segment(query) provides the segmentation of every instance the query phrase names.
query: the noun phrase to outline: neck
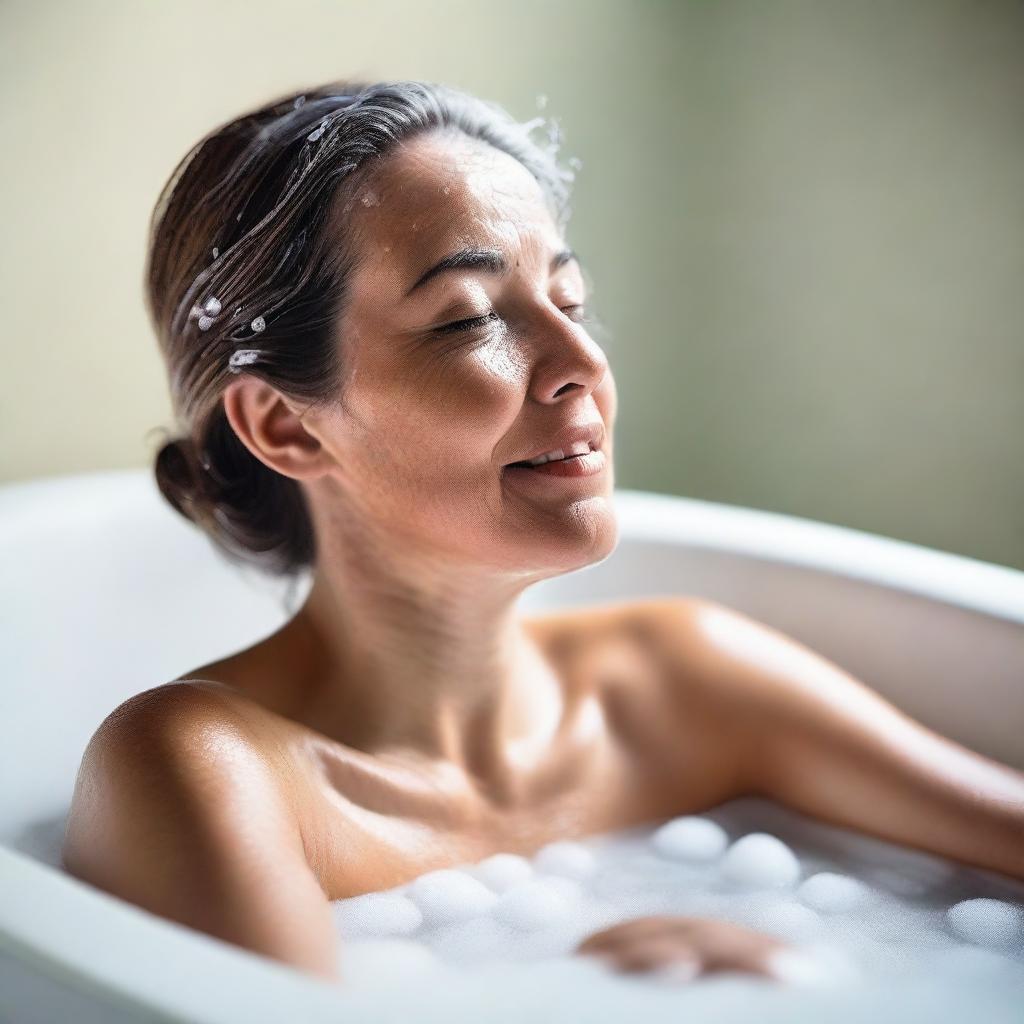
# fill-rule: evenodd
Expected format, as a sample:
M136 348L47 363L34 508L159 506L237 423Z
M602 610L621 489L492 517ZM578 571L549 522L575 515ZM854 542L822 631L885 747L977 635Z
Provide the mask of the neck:
M361 535L357 544L349 528L344 545L336 539L320 549L312 588L303 607L287 628L289 657L307 721L314 717L320 730L361 751L437 760L453 765L497 792L507 792L517 772L538 760L553 738L563 711L562 691L555 672L521 622L517 608L518 596L535 577L499 576L493 567L474 570L439 559L418 558L389 534L386 544Z

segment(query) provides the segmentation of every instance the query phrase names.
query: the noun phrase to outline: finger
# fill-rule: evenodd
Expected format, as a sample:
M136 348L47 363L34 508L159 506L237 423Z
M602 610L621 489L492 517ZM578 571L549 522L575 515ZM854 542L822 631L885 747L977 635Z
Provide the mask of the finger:
M598 949L609 949L647 937L665 934L678 928L679 922L685 919L667 915L653 915L620 922L588 936L577 948L580 953Z
M682 944L676 939L670 937L652 938L637 940L631 944L617 949L608 958L614 968L625 973L655 973L666 972L680 980L684 977L689 980L702 972L702 958L695 948Z

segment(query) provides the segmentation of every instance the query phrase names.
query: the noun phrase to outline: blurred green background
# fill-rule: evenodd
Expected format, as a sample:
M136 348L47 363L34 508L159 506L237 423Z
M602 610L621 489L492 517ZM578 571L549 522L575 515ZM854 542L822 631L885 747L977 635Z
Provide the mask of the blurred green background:
M475 2L306 0L5 2L0 7L0 106L5 142L0 193L4 372L0 480L149 464L159 438L152 428L172 423L164 371L143 307L142 274L148 218L161 185L185 150L214 125L282 92L345 76L442 80L504 105L521 121L541 113L557 118L563 134L562 156L581 159L569 237L590 271L621 399L616 434L616 484L800 515L1024 569L1024 5L1016 0L834 0Z

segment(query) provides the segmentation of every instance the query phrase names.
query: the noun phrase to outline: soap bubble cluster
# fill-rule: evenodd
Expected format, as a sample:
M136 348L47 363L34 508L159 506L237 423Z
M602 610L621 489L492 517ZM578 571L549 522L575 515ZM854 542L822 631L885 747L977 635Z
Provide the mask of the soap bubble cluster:
M754 983L751 975L697 976L683 960L661 973L626 975L574 951L587 936L624 921L657 913L726 920L777 937L788 945L777 966L783 987L821 989L841 1000L873 989L897 994L940 984L986 986L986 992L1024 995L1024 884L1016 890L968 868L916 850L831 827L765 801L743 797L697 815L685 815L643 829L548 843L529 856L501 851L476 862L429 871L394 889L334 902L343 977L363 989L392 984L398 970L449 985L487 978L494 984L539 984L597 1002L599 993L652 991L677 986L696 992ZM894 877L931 881L916 897L887 888L877 880L887 872Z

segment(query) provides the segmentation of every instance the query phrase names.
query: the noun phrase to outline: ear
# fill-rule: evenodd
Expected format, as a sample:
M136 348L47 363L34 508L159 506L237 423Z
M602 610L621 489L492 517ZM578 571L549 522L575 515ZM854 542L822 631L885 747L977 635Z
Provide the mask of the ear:
M254 375L244 374L226 386L223 396L226 417L240 440L256 458L281 474L296 479L312 479L322 475L330 468L330 455L317 437L312 434L302 422L303 407Z

